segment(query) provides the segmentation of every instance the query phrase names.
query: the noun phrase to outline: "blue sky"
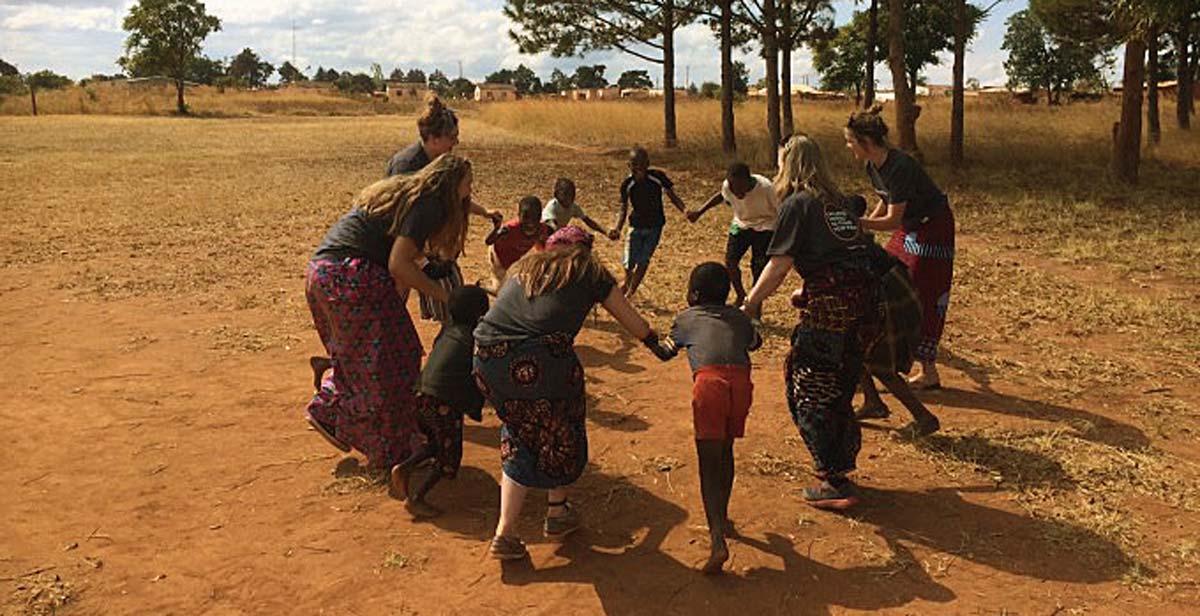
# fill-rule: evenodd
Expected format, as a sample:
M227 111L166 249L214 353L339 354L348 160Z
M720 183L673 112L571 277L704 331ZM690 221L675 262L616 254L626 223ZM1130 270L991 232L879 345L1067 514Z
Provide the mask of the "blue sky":
M555 67L571 72L580 63L605 63L610 80L626 69L645 68L657 77L662 69L618 52L596 53L580 60L521 55L506 35L511 25L501 12L503 0L207 0L208 11L223 19L223 30L206 40L205 53L214 57L228 57L249 46L277 65L292 58L292 22L296 24L296 62L301 68L334 67L340 70L366 70L372 62L379 62L387 72L393 67L439 69L453 77L459 73L459 62L465 76L476 80L499 68L525 63L544 77ZM113 73L125 38L120 26L131 0L0 0L0 57L27 72L46 68L77 78L100 72ZM1002 43L1005 18L1027 6L1027 0L1007 0L1001 3L982 27L968 54L967 75L987 84L1004 83ZM719 62L717 45L706 26L694 25L677 34L677 84L690 75L691 82L719 81ZM796 56L793 73L797 82L818 83L806 50ZM927 68L929 83L950 82L949 56L940 65ZM741 54L755 80L763 75L762 61L752 53ZM846 21L856 6L849 0L835 2L838 22ZM888 82L886 70L878 75Z

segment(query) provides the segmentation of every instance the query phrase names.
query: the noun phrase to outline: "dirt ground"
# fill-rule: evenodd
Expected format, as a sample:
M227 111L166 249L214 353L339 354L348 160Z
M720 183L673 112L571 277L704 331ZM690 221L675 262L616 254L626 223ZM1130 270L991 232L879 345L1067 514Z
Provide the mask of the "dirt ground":
M587 528L561 545L540 539L541 508L531 502L523 522L532 562L501 566L485 554L498 503L498 424L493 413L467 428L463 472L430 496L447 514L418 523L350 458L328 447L300 418L312 388L306 358L320 349L302 296L304 263L330 222L345 210L353 192L382 174L388 155L412 139L412 118L204 120L0 117L0 266L0 344L9 385L0 412L0 606L5 613L667 614L748 613L1044 614L1196 613L1200 569L1199 416L1191 389L1197 357L1161 355L1147 340L1166 336L1154 328L1069 328L1010 295L1042 290L1071 295L1098 288L1195 310L1195 289L1133 281L1103 269L1075 270L964 229L943 391L926 396L945 431L918 444L895 436L904 414L893 400L893 419L867 426L860 464L866 503L848 515L817 512L799 502L809 460L786 411L780 369L789 315L778 298L769 317L771 345L755 359L756 398L746 439L737 444L738 474L730 515L739 529L728 576L705 578L693 569L707 552L691 433L689 373L684 359L661 365L604 316L588 323L577 342L588 376L591 466L574 493ZM522 193L547 194L556 175L576 177L582 203L609 225L624 162L618 157L542 143L468 120L461 150L477 163L477 199L511 212ZM684 303L681 288L691 264L723 253L725 219L712 213L698 226L671 216L666 241L640 305L661 328ZM681 170L674 174L689 204L706 198L712 179ZM468 280L485 275L478 224L466 263ZM1088 379L1056 368L1111 356L1126 363L1087 363ZM620 246L599 239L603 257L616 264ZM427 346L437 331L424 323L419 330ZM1025 280L1010 291L1004 276Z

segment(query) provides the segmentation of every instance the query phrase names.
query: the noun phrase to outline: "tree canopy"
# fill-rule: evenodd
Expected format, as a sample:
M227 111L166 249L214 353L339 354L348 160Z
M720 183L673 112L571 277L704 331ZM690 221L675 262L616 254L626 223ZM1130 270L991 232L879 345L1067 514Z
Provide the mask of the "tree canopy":
M204 4L198 0L141 0L130 9L123 22L123 29L129 33L125 42L125 54L117 62L130 75L162 74L176 81L177 95L177 108L180 113L187 113L184 97L184 83L188 76L188 72L199 53L204 40L210 33L221 30L221 22L217 17L207 14Z
M228 70L228 75L242 85L246 87L256 88L264 86L275 70L273 65L264 61L250 48L244 48L239 54L230 60Z
M654 87L654 83L646 70L629 70L622 73L618 79L617 86L623 89L649 89Z
M1022 10L1009 17L1002 49L1008 51L1008 57L1004 64L1010 88L1026 87L1034 91L1041 90L1046 93L1048 104L1058 103L1062 93L1072 91L1076 83L1082 81L1094 81L1103 77L1097 65L1098 50L1093 47L1053 37L1046 29L1036 14L1028 10Z

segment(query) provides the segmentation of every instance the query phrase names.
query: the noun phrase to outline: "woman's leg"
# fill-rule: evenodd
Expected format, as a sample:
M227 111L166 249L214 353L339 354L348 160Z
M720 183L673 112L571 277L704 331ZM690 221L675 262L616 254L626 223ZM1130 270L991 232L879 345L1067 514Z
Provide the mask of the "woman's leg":
M524 501L529 489L517 483L506 474L502 473L499 518L495 534L501 537L517 537L517 525L523 506Z
M915 395L905 380L897 376L881 379L889 390L905 407L913 415L914 423L904 429L911 432L915 436L925 436L937 432L940 428L940 423L938 419Z

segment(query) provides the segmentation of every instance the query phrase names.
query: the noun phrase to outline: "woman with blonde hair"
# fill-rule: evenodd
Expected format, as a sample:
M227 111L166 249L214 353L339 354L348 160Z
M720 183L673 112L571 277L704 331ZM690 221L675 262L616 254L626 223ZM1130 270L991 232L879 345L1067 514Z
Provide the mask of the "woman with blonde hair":
M865 237L852 210L861 197L846 197L835 183L817 143L804 134L791 137L780 149L780 172L775 186L784 199L769 251L770 261L747 298L743 309L753 318L761 318L762 303L777 290L793 268L804 280L803 290L795 303L800 315L791 337L791 349L786 361L786 395L791 416L814 460L819 485L804 490L805 501L816 508L845 509L857 503L857 494L847 474L855 469L862 436L853 414L852 399L864 366L864 356L878 335L877 279L871 271L868 256L869 239Z
M502 464L500 516L489 550L493 557L504 561L525 558L528 554L515 529L529 488L548 489L548 509L543 529L547 537L563 537L580 527L579 517L567 500L566 488L580 477L588 458L584 370L574 350L574 339L594 305L599 303L630 333L652 349L657 347L657 335L627 300L609 270L592 254L592 235L576 226L565 226L548 238L545 251L529 253L513 265L491 308L474 331L477 347L474 367L477 382L502 421L500 452Z
M354 199L352 209L331 227L307 266L306 295L316 329L330 357L331 368L305 411L310 425L336 448L348 452L354 447L366 456L371 468L388 469L408 457L416 435L413 390L418 378L423 349L404 301L412 288L444 302L449 293L423 273L418 263L428 251L450 260L461 254L468 229L468 213L472 184L472 167L467 159L446 153L413 175L390 177L368 186Z

